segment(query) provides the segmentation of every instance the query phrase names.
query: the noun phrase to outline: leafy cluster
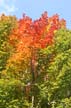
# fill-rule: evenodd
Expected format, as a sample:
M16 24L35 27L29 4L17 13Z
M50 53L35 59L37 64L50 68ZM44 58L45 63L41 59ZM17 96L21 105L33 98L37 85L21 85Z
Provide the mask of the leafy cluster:
M47 12L44 12L40 18L34 21L32 21L32 19L25 15L23 15L23 18L19 20L14 16L6 16L3 14L0 18L0 108L62 108L66 107L67 108L71 108L71 31L66 28L66 23L64 19L59 19L59 17L57 14L52 16L53 17L48 17Z

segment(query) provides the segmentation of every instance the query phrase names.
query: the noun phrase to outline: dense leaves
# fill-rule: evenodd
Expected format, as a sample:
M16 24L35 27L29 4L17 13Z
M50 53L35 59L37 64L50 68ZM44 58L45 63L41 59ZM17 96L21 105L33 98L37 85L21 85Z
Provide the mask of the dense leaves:
M71 106L71 31L66 29L66 23L64 19L60 20L58 15L57 14L52 16L53 17L48 17L48 16L47 12L44 12L40 18L34 21L30 18L24 14L22 19L18 20L13 16L8 16L2 15L0 18L0 108L51 108L65 108L63 107L70 108Z
M53 43L53 40L54 34L56 31L57 30L63 27L64 26L65 28L65 20L61 19L63 20L59 20L59 18L57 14L51 17L48 17L47 12L45 12L38 20L32 21L33 20L28 17L29 16L24 15L22 19L19 20L18 24L18 28L15 30L14 31L11 37L10 36L10 41L14 42L12 41L14 41L18 42L16 44L17 51L16 52L21 54L21 56L23 52L24 52L23 56L25 54L26 56L30 56L30 54L29 49L30 51L32 47L34 49L39 48L37 49L42 48L44 48ZM17 53L16 56L17 58Z
M15 69L13 71L16 75L19 71L20 74L22 70L20 69L23 68L23 72L24 70L25 74L27 70L29 75L31 71L32 70L34 70L35 71L36 66L34 65L37 65L37 58L38 58L37 56L38 50L43 49L54 43L54 38L53 40L55 32L61 28L64 28L66 23L64 19L60 20L58 15L57 14L52 16L53 17L48 17L47 12L44 12L40 18L38 20L32 21L32 19L25 15L23 15L23 18L18 21L18 28L13 30L13 32L11 36L10 37L10 44L11 42L14 47L15 47L15 51L13 55L12 55L8 61L8 66L13 69L13 64ZM19 68L17 68L17 71L15 67L19 65L19 67L20 67L21 63L24 65L20 68ZM36 74L38 73L34 72L36 78L37 75ZM30 65L32 65L32 69L30 67ZM12 68L11 66L12 63ZM25 62L23 63L21 62Z
M12 31L16 26L16 17L12 16L5 16L4 14L0 16L0 74L1 72L1 71L5 69L6 64L7 60L9 57L11 50L11 45L9 43L9 36L12 32Z

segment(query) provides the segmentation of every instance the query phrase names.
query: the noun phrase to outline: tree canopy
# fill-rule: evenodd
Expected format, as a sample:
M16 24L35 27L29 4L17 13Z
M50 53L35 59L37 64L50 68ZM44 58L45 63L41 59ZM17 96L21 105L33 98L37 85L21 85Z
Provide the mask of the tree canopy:
M58 15L57 14L50 17L48 16L47 12L44 12L39 19L38 19L34 21L29 17L25 15L20 19L19 20L14 16L6 16L3 14L0 18L0 104L1 108L17 108L15 107L22 108L62 108L66 107L67 108L71 108L71 57L71 30L66 29L66 22L64 19L60 19Z

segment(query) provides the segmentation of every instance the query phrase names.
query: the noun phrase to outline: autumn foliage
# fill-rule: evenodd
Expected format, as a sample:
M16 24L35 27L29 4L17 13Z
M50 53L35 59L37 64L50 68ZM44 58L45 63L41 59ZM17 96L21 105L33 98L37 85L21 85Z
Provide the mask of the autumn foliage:
M18 21L18 28L13 30L13 32L11 36L10 37L10 41L14 46L15 44L16 50L16 51L14 55L12 56L16 58L14 59L22 59L23 54L25 56L23 57L27 57L31 56L31 50L34 49L34 50L36 49L45 48L49 45L52 45L54 41L53 39L54 37L55 32L61 28L66 26L66 23L64 19L60 20L58 15L57 14L52 16L53 17L48 17L48 16L47 12L44 12L40 18L34 21L31 21L33 20L29 17L25 15L23 15L23 18Z
M47 12L44 12L39 19L33 21L31 18L24 14L22 18L18 20L15 16L6 16L3 14L0 18L0 102L1 108L11 108L15 107L22 108L56 108L58 107L63 108L62 101L66 102L66 97L69 104L71 103L71 53L71 31L67 30L66 26L66 22L64 19L60 19L58 15L59 14L52 15L54 16L49 17ZM57 103L52 103L55 102Z

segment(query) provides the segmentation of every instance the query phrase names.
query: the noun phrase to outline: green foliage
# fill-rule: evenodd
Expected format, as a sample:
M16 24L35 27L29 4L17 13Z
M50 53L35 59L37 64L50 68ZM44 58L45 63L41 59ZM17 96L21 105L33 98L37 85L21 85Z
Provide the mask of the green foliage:
M31 60L26 59L26 64L23 59L22 62L20 62L16 61L15 65L12 61L12 64L6 64L9 62L7 62L10 58L14 50L13 46L9 44L9 37L13 30L13 28L17 27L17 25L16 18L14 17L2 15L0 19L0 108L31 108L32 104L32 97L34 97L34 100L33 105L34 103L34 108L71 108L71 31L66 29L62 29L56 32L54 39L54 43L52 45L48 46L45 48L37 51L35 62L35 67L31 65ZM31 68L34 68L35 81L32 80L33 77L31 73L33 69ZM13 73L14 71L14 75Z
M16 17L12 16L6 16L3 14L0 18L0 74L1 72L1 71L5 69L7 58L8 60L10 53L11 55L12 49L12 47L9 43L9 36L12 32L12 30L16 27L17 23L16 21Z
M48 97L49 103L51 103L52 105L53 102L62 104L62 102L63 100L66 105L66 101L65 98L70 98L71 96L71 31L67 30L59 30L56 34L55 39L54 37L55 43L51 48L53 50L51 55L55 55L54 56L51 62L49 62L49 67L47 67L48 79L47 85L48 87L47 86L48 90ZM55 108L63 108L63 106L60 107L59 105L58 107ZM47 52L48 56L50 55ZM48 51L49 50L45 51L48 52ZM70 99L69 101L71 102ZM68 108L70 107L65 107Z
M70 30L62 29L63 30L59 30L55 35L54 40L54 44L51 46L47 46L47 48L39 50L37 54L37 58L36 63L37 63L36 67L37 77L34 83L32 84L31 76L27 77L26 76L24 71L24 79L22 75L21 78L23 79L18 79L25 84L24 89L25 89L26 86L28 89L28 91L26 91L24 90L24 96L23 94L24 101L23 105L25 104L27 105L23 107L25 108L29 108L31 106L32 102L32 101L31 97L34 96L34 107L37 108L64 108L62 107L66 106L66 108L69 108L71 105L70 106L71 100L71 42L71 32ZM22 72L24 67L20 67ZM23 61L21 66L25 65ZM11 72L11 68L9 71ZM27 71L26 74L28 75ZM14 66L13 70L15 68ZM28 66L27 69L28 71ZM20 90L19 93L20 95ZM20 105L20 100L19 103ZM30 69L29 71L31 71ZM12 75L11 77L13 77ZM29 85L30 83L30 87ZM20 96L21 98L21 95Z
M27 102L25 96L24 91L24 87L25 87L24 83L21 83L21 81L13 79L10 80L6 79L7 80L3 79L0 79L0 108L28 108L29 106L28 100Z
M70 107L71 97L71 32L70 30L62 29L63 30L59 30L55 35L54 40L55 41L53 45L52 46L48 46L48 47L40 51L38 55L38 61L37 59L38 63L37 68L38 76L36 80L36 81L39 86L39 91L38 98L37 98L41 108L45 108L43 107L44 105L45 107L46 108L64 108L64 105L68 108Z

